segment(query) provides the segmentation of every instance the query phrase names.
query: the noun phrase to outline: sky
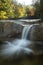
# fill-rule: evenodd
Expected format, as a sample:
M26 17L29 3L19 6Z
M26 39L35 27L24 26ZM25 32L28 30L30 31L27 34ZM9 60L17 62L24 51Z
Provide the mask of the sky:
M32 0L16 0L17 2L23 4L27 5L31 5L32 4Z

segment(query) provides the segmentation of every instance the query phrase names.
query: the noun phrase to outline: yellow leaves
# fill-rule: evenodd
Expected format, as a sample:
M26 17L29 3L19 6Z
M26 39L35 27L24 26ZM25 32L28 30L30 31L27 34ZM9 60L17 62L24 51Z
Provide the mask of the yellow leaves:
M10 13L12 13L12 10L10 10Z
M7 19L9 17L5 16L0 16L0 19Z
M1 11L1 15L6 15L6 12L5 11Z
M23 17L25 15L25 11L26 12L24 7L20 7L22 8L19 8L20 16L18 17Z
M35 10L37 9L33 6L29 6L29 10L32 11L30 10Z
M32 6L29 6L29 10L31 14L29 15L34 16L35 14L36 8Z
M14 7L14 4L11 4L11 7Z
M9 17L5 16L1 16L2 19L7 19Z
M14 12L12 11L14 10L10 10L10 13Z
M6 19L9 18L5 15L8 14L4 11L1 11L0 14L0 19Z
M27 6L19 4L16 1L14 3L13 0L3 0L4 2L2 2L2 0L1 0L1 2L0 2L0 8L2 9L0 10L1 12L0 12L0 17L1 19L6 19L6 18L19 18L19 17L24 17L24 16L27 16L28 14L30 14L30 12L31 12L31 15L34 15L34 11L32 10L33 9L33 6L30 6L30 7L28 6L28 8L27 8ZM28 13L28 11L31 11ZM26 9L28 9L26 10ZM30 9L30 10L29 9ZM3 10L3 11L2 11Z

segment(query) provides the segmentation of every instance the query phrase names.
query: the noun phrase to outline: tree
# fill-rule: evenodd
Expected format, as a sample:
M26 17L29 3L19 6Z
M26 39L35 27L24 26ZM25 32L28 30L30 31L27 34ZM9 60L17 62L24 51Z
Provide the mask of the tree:
M18 5L15 5L14 12L14 18L19 18L19 14L20 16Z
M26 15L29 16L30 12L29 11L29 7L26 7Z
M40 15L42 22L43 20L43 0L40 0L40 6L41 4L40 9Z
M13 11L13 7L11 7L13 0L0 0L0 19L5 19L11 17L12 17ZM12 9L12 14L11 12ZM5 15L5 13L6 13L6 14ZM10 14L11 14L11 15L10 16Z
M24 6L20 5L19 4L19 9L20 17L19 15L20 18L26 16L26 7L23 5Z
M40 4L37 0L33 6L36 8L36 14L40 16Z

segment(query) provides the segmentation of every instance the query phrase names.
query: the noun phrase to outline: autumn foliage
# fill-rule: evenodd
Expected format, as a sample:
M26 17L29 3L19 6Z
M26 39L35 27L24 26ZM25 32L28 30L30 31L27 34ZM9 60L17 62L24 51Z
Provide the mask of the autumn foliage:
M12 1L14 0L0 0L0 19L9 19L14 18L12 19L17 18L21 18L25 16L29 15L29 6L23 5L22 5L18 3L17 2L16 0Z

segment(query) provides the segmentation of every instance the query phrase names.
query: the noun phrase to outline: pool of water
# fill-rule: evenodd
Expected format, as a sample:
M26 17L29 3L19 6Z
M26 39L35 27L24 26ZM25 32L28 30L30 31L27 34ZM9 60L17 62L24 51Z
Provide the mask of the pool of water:
M26 55L21 57L19 55L19 59L18 57L16 60L14 55L6 59L2 57L4 56L1 57L0 55L0 65L43 65L43 55L36 55L28 54L30 55ZM13 41L13 46L14 44L14 43L16 41L16 45L17 45L18 42L23 43L24 43L24 44L20 44L20 46L25 44L26 45L24 47L28 45L26 43L29 43L27 41L23 40L19 40L17 38L17 40ZM8 46L6 48L10 47L11 46L10 42L9 44L7 44L3 42L4 43L0 44L0 46L4 44L4 45ZM9 49L8 50L10 53ZM23 41L21 42L19 41ZM0 48L1 50L1 46ZM8 43L8 42L7 41L7 43ZM12 50L11 49L11 51L12 51ZM25 41L25 43L24 42Z

